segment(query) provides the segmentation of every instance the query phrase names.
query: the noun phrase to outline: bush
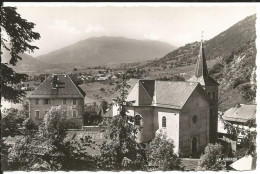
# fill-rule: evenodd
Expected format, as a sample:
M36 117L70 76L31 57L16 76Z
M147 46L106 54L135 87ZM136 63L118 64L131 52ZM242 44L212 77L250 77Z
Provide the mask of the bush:
M209 75L215 74L216 73L220 73L224 66L223 64L219 63L215 64L209 71Z
M20 111L20 110L13 108L9 108L11 109L7 109L3 110L2 114L1 127L2 135L3 137L8 136L13 136L19 134L19 129L22 125L22 124L26 117L26 113L24 111Z
M196 170L214 170L212 171L224 170L225 168L225 162L224 162L220 160L224 157L223 152L223 146L219 144L209 144L205 147L204 154L200 157L200 161Z
M245 83L243 82L245 81L239 78L238 78L234 79L234 81L232 83L232 88L234 89L241 84Z
M161 130L147 147L146 150L146 154L148 162L148 165L153 166L154 169L159 170L164 170L162 171L171 170L180 170L181 168L181 162L178 158L177 160L177 156L174 152L174 144L173 140L167 138L167 137Z
M30 120L32 119L28 117L25 121L24 119L23 126L24 126L26 130L36 130L37 128L37 126L35 126L32 120Z

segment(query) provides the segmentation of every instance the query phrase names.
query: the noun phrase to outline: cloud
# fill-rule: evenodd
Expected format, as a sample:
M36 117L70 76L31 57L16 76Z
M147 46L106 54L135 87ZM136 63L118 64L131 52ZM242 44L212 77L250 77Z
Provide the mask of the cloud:
M79 30L73 26L69 25L69 22L66 20L55 20L54 23L55 24L51 26L51 28L57 31L57 30L61 32L64 32L70 34L79 34L80 32L80 30Z
M96 25L88 24L85 30L85 33L100 32L104 32L105 30L105 28L101 25Z
M152 33L148 33L150 34L145 34L144 37L145 39L154 40L158 40L159 38L156 34Z

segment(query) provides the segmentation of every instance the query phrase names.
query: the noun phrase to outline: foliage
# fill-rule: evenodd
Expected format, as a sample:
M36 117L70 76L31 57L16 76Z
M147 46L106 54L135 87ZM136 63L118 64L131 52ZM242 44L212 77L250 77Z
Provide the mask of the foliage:
M224 67L224 65L222 63L218 62L219 63L214 64L212 68L210 69L209 70L209 75L214 74L221 72Z
M174 144L173 140L167 138L166 134L164 134L161 130L156 136L149 144L146 149L146 154L149 166L151 165L153 167L157 170L167 171L168 170L180 170L181 168L181 162L177 157L177 156L174 151Z
M221 160L224 156L223 155L223 146L219 144L209 144L205 147L204 154L200 156L200 161L196 170L209 170L213 171L224 170L225 168L225 162Z
M244 83L246 84L243 84L238 87L241 92L240 91L240 95L242 95L246 100L251 101L256 97L256 92L253 87L253 85L249 83Z
M70 75L70 76L72 80L77 86L83 84L83 81L79 78L78 77L76 74L74 74Z
M39 127L38 131L32 131L21 139L21 141L16 142L15 145L10 148L8 152L8 159L10 170L60 170L69 168L72 161L76 160L79 153L77 149L72 146L70 141L64 142L66 135L66 130L71 124L69 120L66 117L64 109L60 106L56 107L52 107L50 111L45 115L43 122Z
M19 134L20 134L19 128L21 128L23 122L26 118L27 117L26 114L23 110L19 110L14 108L9 108L11 109L4 109L2 113L1 128L2 136L4 137L9 136L13 136Z
M11 57L8 63L1 63L1 81L2 97L8 101L12 102L17 103L21 101L21 97L25 97L25 92L19 89L15 89L11 86L26 80L27 76L26 74L20 74L15 72L10 66L15 66L19 60L23 59L18 55L21 53L28 52L26 51L32 52L39 47L34 46L29 43L40 38L40 34L32 31L35 25L34 23L29 22L25 19L21 18L20 14L16 13L16 8L12 7L2 7L1 10L1 56L2 54L2 49L10 53Z
M27 117L29 118L25 119L22 125L26 128L24 129L31 131L32 130L36 130L37 129L37 125L36 127L35 125L31 119L32 118Z
M101 155L99 163L100 167L105 170L142 170L146 165L145 152L141 145L136 142L136 134L139 128L134 126L134 119L130 116L127 113L126 107L132 104L132 102L126 102L126 96L128 92L127 89L129 86L124 79L122 85L120 89L120 96L115 99L115 104L118 108L119 115L112 118L112 121L109 123L105 133L107 140L106 142L102 144L101 149Z
M95 102L93 105L85 105L84 118L84 125L97 125L102 121L102 117L101 112L97 112L100 111L101 111L96 104Z
M177 74L175 74L175 75L167 77L166 76L164 77L159 78L158 80L169 81L185 81L185 79L181 76Z
M256 149L256 138L257 134L256 127L256 118L252 119L250 119L245 123L244 127L239 127L224 120L223 120L225 127L228 131L229 134L233 135L234 138L237 138L240 133L243 136L242 141L239 147L238 146L237 155L238 153L240 157L242 157L246 155L253 155L253 156L257 154Z
M100 106L103 110L105 112L108 108L108 102L104 100L103 99L100 105Z

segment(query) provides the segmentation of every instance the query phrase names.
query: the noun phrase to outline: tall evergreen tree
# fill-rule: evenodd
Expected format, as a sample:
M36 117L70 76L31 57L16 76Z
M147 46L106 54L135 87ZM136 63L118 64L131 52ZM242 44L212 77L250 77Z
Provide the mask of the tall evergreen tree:
M39 48L30 44L30 43L40 38L40 34L31 30L35 27L34 23L29 22L21 17L16 11L16 7L2 7L1 10L1 58L3 53L2 49L10 53L11 59L6 63L1 63L1 91L2 97L7 100L12 102L17 103L21 100L21 97L25 96L25 92L21 90L13 88L13 85L20 83L21 80L25 80L28 76L25 74L16 73L11 66L15 66L17 64L18 60L22 60L20 54L26 52L32 52Z
M123 77L123 81L120 90L120 95L114 100L114 104L118 106L118 115L113 117L112 121L108 125L106 131L106 135L107 141L102 145L101 150L101 159L100 164L102 169L109 170L142 170L146 167L145 153L144 149L140 144L136 142L136 134L139 128L134 125L134 118L128 114L126 107L132 104L132 102L127 102L126 97L128 93L127 88L128 90L129 86Z

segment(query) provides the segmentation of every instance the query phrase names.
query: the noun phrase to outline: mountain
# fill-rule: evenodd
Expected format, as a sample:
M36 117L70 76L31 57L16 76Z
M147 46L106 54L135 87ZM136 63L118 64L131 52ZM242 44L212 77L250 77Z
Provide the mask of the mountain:
M19 55L22 59L23 60L18 60L18 62L16 65L11 67L17 72L21 72L29 74L35 72L44 72L45 70L54 68L54 66L50 64L46 63L36 59L33 57L27 54L19 54ZM10 55L7 51L3 50L3 54L1 55L2 61L3 63L7 63L10 59Z
M250 103L254 100L256 84L255 83L255 73L256 47L255 43L256 35L256 29L255 25L256 21L256 15L252 15L237 23L208 41L204 41L205 51L206 58L207 58L210 65L209 71L212 77L216 79L220 84L220 95L219 104L222 111L235 105L239 102L244 103ZM187 74L186 79L190 78L190 75L194 74L194 63L196 62L199 51L200 42L192 42L171 52L159 59L153 60L138 64L135 67L139 69L143 68L147 70L150 75L159 74L161 78L163 73L172 75L177 72Z
M123 63L134 62L139 62L149 60L163 56L176 48L169 44L163 42L146 40L141 40L131 39L120 37L95 37L80 41L76 43L58 50L52 52L47 54L36 57L37 59L47 63L50 63L58 65L62 65L67 64L67 66L75 66L79 65L86 66L94 66Z

